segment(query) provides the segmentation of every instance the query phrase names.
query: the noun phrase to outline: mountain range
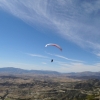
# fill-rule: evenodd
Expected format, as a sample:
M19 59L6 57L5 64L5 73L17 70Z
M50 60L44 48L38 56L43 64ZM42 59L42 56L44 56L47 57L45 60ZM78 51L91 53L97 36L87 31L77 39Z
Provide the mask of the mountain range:
M81 78L85 79L93 77L91 78L99 78L100 80L100 72L93 72L89 71L81 72L75 72L65 73L61 73L56 71L42 70L27 70L18 68L10 67L2 67L4 68L0 68L0 74L32 74L45 75L57 75L58 77L58 75L62 76L66 76L72 78L80 78L81 80Z

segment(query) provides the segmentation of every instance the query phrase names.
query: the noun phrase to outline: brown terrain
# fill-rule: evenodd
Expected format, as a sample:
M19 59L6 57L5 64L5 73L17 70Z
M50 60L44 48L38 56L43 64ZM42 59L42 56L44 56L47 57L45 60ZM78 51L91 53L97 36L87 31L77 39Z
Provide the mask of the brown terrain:
M6 73L1 73L0 76L0 100L99 100L99 98L100 92L99 94L100 88L100 80L98 79L80 79L68 78L68 76L64 75L58 75L38 74L11 74L13 75Z
M59 76L60 77L46 76L42 76L44 75L40 76L41 75L28 76L21 75L20 77L20 75L16 76L11 76L8 75L4 76L0 76L0 94L1 100L29 100L51 100L57 96L59 93L59 97L62 94L64 94L68 87L69 84L70 86L70 82L75 82L79 80L70 79L65 77L63 77L63 78ZM69 88L68 90L70 90Z

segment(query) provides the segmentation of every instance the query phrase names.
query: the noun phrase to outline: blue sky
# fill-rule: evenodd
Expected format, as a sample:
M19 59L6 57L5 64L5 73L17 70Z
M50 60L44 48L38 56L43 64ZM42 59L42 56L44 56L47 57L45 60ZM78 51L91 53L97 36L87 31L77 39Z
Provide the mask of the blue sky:
M49 70L52 70L62 72L72 72L93 71L99 71L100 69L100 0L47 0L0 0L0 67L15 67L25 69ZM46 47L44 46L49 43L55 43L61 46L63 50L62 49L62 53L58 48L50 46ZM51 63L51 59L55 59L53 63Z

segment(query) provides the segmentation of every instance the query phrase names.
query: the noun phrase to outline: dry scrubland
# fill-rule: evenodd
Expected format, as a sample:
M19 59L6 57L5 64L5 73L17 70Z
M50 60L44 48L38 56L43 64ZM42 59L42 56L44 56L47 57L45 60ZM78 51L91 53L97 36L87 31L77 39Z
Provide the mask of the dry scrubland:
M72 79L65 76L51 76L35 75L31 76L19 75L14 76L10 75L1 75L0 78L0 100L100 100L98 99L99 93L99 89L100 81L96 79L84 80Z

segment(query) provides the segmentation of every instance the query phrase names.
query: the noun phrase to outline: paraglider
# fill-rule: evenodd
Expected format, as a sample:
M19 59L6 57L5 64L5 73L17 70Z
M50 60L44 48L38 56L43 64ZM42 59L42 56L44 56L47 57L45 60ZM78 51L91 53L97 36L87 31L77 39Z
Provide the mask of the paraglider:
M50 43L48 44L46 44L45 47L52 46L57 47L61 52L62 50L62 49L58 44ZM51 62L53 62L53 59L51 59Z
M51 62L53 62L53 59L51 59Z
M62 48L57 44L49 43L50 44L46 44L45 47L50 46L54 46L61 50L62 52Z

